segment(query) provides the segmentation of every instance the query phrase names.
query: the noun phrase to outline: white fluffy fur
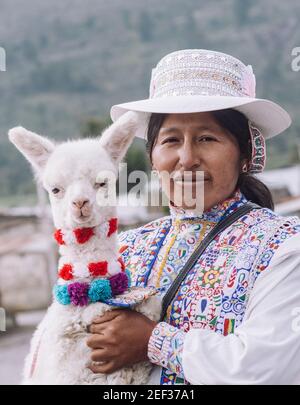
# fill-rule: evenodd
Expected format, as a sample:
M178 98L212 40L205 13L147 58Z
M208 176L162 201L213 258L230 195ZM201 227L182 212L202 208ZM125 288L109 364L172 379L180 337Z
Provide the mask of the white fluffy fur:
M101 138L70 141L57 145L45 138L20 127L9 130L9 138L33 166L36 175L49 194L55 228L68 229L96 226L117 215L114 206L100 206L96 201L96 193L107 193L106 188L95 190L95 179L100 182L102 173L109 171L117 175L118 164L124 156L134 136L138 121L137 113L129 112L105 130ZM108 375L94 374L86 367L90 362L90 350L86 344L88 335L87 328L94 318L113 308L101 303L94 303L82 308L71 305L66 306L53 302L32 338L30 352L26 359L23 384L146 384L151 370L151 363L143 363ZM104 260L111 261L115 260L118 254L117 235L113 234L108 240L100 232L87 243L60 246L60 263L75 262L84 276L84 268L87 263ZM160 302L155 296L134 309L157 321L160 311ZM74 205L74 201L89 200L81 211ZM55 194L51 191L58 187L59 193ZM32 366L35 362L34 372L31 376ZM84 213L84 217L80 217L79 212Z

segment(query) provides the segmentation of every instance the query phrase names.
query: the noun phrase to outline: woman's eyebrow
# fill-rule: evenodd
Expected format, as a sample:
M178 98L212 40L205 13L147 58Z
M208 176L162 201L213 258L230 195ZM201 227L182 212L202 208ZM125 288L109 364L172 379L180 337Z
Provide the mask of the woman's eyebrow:
M181 127L162 127L160 130L161 135L169 135L167 134L182 132L182 130L186 127L184 126ZM190 129L201 131L205 131L209 130L209 131L213 130L217 130L217 128L213 126L202 125L199 125L195 126L190 126Z
M201 131L208 131L217 130L217 127L213 126L199 125L201 126L195 126L191 128Z
M163 135L168 135L168 134L181 132L179 128L173 127L162 127L160 130L160 134Z

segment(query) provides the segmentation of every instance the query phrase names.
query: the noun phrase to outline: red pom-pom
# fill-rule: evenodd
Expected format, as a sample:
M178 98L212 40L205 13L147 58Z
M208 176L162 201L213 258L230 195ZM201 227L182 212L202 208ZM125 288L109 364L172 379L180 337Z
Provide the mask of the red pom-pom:
M74 234L78 243L81 244L85 243L94 235L94 231L93 228L78 228L74 230Z
M88 266L89 271L92 276L105 276L107 273L108 269L108 265L107 261L102 261L104 262L89 263Z
M113 233L117 231L118 221L118 219L116 218L111 218L109 221L109 228L108 232L107 237L110 237Z
M61 278L65 280L69 280L73 279L73 269L71 264L64 264L62 268L60 269L58 274L60 278Z
M64 245L65 243L63 239L63 235L62 234L61 229L57 229L54 234L54 237L58 244L60 245Z
M125 271L125 266L124 262L121 257L119 259L118 257L118 262L119 262L121 266L121 270L124 271Z

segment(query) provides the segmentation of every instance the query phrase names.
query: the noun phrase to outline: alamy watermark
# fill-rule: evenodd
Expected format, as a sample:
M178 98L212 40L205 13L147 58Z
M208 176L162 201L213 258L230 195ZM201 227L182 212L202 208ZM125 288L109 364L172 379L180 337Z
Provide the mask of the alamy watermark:
M291 63L291 67L294 72L299 72L300 70L300 47L294 47L292 50L291 55L296 58L294 58Z
M2 47L0 47L0 72L5 72L6 70L6 52L4 48Z
M149 207L168 206L170 201L176 206L194 210L200 213L203 213L204 203L204 185L209 180L203 171L183 171L185 172L175 171L170 173L166 171L151 171L150 174L137 170L132 172L128 175L126 162L119 165L118 176L113 171L103 171L99 172L96 180L98 186L97 195L97 203L101 206L145 206ZM128 183L133 185L128 192ZM116 187L117 181L119 177L118 188Z
M0 332L5 332L6 330L6 316L4 308L0 308Z

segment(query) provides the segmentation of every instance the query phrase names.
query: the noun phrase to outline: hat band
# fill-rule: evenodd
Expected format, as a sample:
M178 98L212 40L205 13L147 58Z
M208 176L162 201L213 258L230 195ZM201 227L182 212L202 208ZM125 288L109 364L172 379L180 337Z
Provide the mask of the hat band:
M169 96L198 95L216 95L242 97L249 96L246 88L243 88L241 78L225 72L221 71L202 69L179 69L165 72L153 78L151 97L152 98L159 98Z

